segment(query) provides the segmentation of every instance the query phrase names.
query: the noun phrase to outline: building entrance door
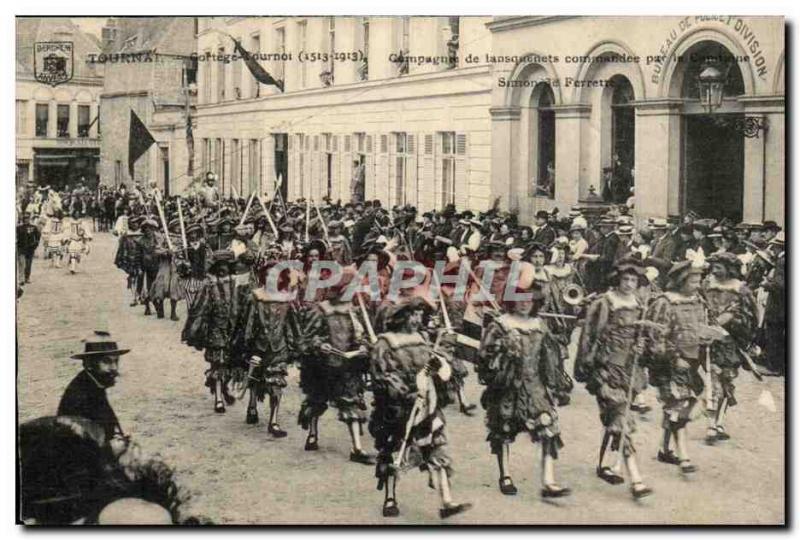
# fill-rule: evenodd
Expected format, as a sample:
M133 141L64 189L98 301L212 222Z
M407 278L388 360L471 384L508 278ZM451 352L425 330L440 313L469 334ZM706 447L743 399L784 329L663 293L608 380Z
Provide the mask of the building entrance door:
M288 134L281 133L274 134L275 149L274 158L276 178L282 178L282 182L279 189L281 195L285 201L288 196L288 186L289 182L288 173Z
M737 223L741 221L743 210L744 158L744 136L728 126L739 114L712 115L698 114L684 116L684 144L682 209L684 214L691 210L703 217L718 219L727 218Z

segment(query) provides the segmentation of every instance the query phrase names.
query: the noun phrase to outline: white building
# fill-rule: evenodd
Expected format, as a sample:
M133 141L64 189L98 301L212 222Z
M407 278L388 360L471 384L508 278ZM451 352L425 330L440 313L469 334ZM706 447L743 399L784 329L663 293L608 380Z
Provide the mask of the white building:
M86 62L89 55L100 53L100 45L94 37L81 31L69 18L18 18L16 22L16 181L18 186L30 180L40 185L49 185L59 189L69 184L75 185L83 177L87 184L95 184L99 149L100 125L98 119L99 98L103 83L102 66ZM73 78L68 82L54 87L37 81L34 76L34 43L62 40L73 43Z
M411 203L422 209L441 208L450 201L460 208L486 209L497 198L528 223L537 210L562 210L607 191L604 169L621 185L634 184L637 218L678 216L691 210L710 217L749 221L784 220L785 145L784 22L781 17L354 17L202 18L198 26L198 86L196 170L217 171L225 193L270 192L279 174L288 198L307 197L349 200L354 173L363 163L366 199L380 198L384 204ZM233 58L233 36L249 51L261 53L260 64L285 84L285 91L257 84L242 61ZM698 76L713 58L723 73L723 98L717 107L700 101ZM344 58L324 58L333 50ZM626 187L616 198L628 198Z
M635 170L636 215L665 217L684 214L691 209L704 216L756 222L769 219L784 223L785 168L784 23L783 17L659 17L498 17L488 25L492 33L491 54L511 60L492 63L492 193L523 215L557 206L563 209L587 197L591 188L601 195L604 185L602 169ZM725 77L723 102L710 113L699 100L699 72L715 62ZM536 189L551 161L554 166L554 194ZM753 128L745 137L744 125Z
M462 17L326 17L234 18L200 18L198 41L197 169L218 172L224 192L246 194L255 189L271 194L278 174L284 178L284 196L350 200L351 181L362 163L364 171L364 197L389 204L406 203L425 208L440 208L450 201L461 207L484 208L490 206L490 84L488 64L467 62L467 56L484 52L492 39L486 25L490 18ZM229 61L235 46L229 35L239 39L248 52L265 54L259 62L276 78L285 81L285 91L257 83L241 60ZM343 58L324 58L333 51ZM396 61L399 56L413 61Z

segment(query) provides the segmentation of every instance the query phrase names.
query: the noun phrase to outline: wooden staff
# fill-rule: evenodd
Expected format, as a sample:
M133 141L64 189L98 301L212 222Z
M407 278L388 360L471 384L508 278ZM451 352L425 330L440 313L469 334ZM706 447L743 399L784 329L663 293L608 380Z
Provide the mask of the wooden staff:
M321 224L323 231L324 238L326 245L330 245L327 225L326 224L321 214L321 212L316 202L317 201L313 201L316 212Z
M243 225L247 216L256 193L257 192L253 191L250 196L246 205L246 206L239 223L239 226Z
M274 235L277 239L278 235L278 231L267 208L265 206L260 196L258 200L262 208L265 213L266 218L272 230Z
M360 294L356 294L356 296L364 322L370 342L374 344L377 340L377 337L371 324L368 313L365 306Z
M178 214L180 227L180 231L183 245L184 249L184 254L188 256L188 244L186 236L184 221L182 213L182 208L181 201L180 197L177 197L178 209Z
M173 251L173 247L172 245L168 228L162 208L159 200L156 195L154 198L158 214L164 230L165 235L168 248L171 251Z

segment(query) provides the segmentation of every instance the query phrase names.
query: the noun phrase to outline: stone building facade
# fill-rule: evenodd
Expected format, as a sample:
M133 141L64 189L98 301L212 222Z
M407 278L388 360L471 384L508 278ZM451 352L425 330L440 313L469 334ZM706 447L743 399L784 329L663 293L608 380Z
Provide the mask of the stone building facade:
M412 204L422 208L440 208L451 202L460 207L485 208L490 205L490 66L484 62L466 61L473 52L476 59L492 39L486 25L490 18L468 17L218 17L199 19L198 56L197 156L199 169L217 171L224 192L245 195L254 189L271 195L280 176L284 196L349 200L354 190L367 199L380 199L386 204ZM249 53L260 53L260 63L274 77L284 81L285 91L257 83L241 60L231 57L235 47L231 37L238 39Z
M60 189L68 185L75 185L83 178L86 185L94 185L97 180L100 126L98 119L99 99L103 84L103 67L85 61L89 56L100 52L100 43L92 36L83 32L68 18L21 18L16 20L16 94L15 98L16 128L16 182L18 186L30 181ZM72 79L68 82L54 86L37 81L34 75L34 43L54 41L72 42L73 47Z
M187 143L187 119L192 117L195 97L194 92L195 64L192 57L195 47L195 19L187 17L111 18L103 30L104 44L105 85L101 97L101 114L106 128L101 145L100 175L102 183L109 185L156 182L164 193L178 193L192 181L189 175L190 152ZM135 112L157 141L134 165L134 178L130 177L128 166L128 146L131 109Z
M785 145L784 21L782 17L497 17L491 22L492 86L491 98L492 194L528 217L538 209L566 208L588 197L591 190L601 197L606 188L605 169L635 185L635 212L640 218L677 216L692 210L706 216L753 222L768 220L784 223ZM725 76L724 96L719 107L710 112L699 99L699 73L714 62Z

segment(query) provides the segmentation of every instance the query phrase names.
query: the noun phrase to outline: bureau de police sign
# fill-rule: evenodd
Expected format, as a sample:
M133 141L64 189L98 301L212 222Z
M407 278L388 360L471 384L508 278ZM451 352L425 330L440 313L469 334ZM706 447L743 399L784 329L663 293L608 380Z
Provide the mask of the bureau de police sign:
M73 75L74 62L73 49L73 42L61 41L52 41L50 42L36 42L34 45L34 76L37 81L54 86L67 82L72 79Z

